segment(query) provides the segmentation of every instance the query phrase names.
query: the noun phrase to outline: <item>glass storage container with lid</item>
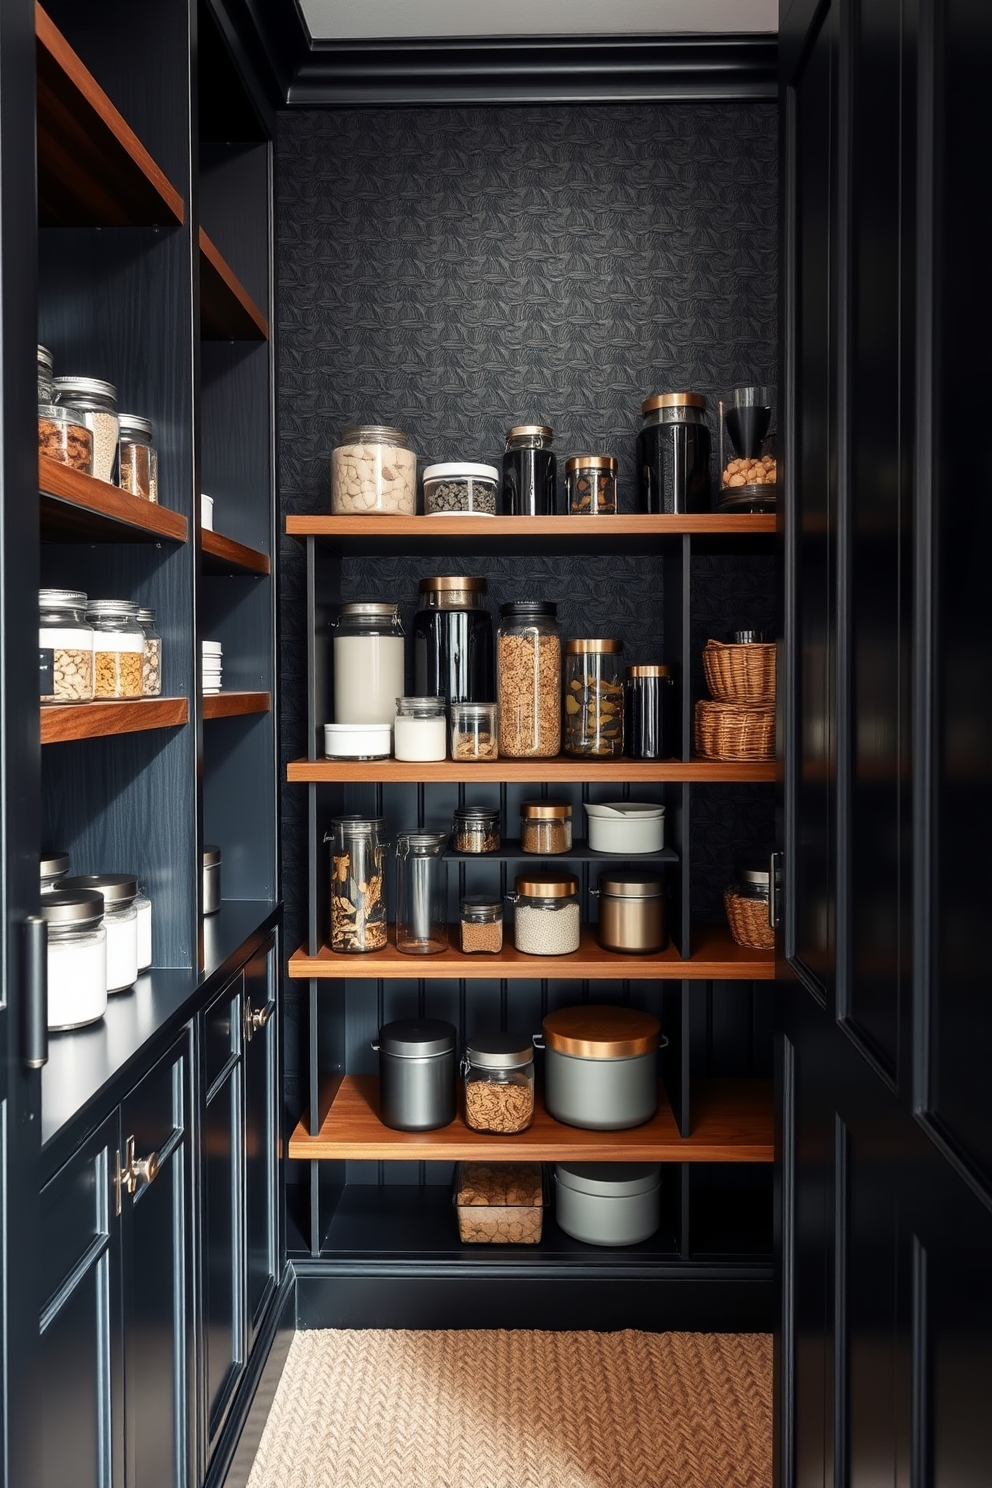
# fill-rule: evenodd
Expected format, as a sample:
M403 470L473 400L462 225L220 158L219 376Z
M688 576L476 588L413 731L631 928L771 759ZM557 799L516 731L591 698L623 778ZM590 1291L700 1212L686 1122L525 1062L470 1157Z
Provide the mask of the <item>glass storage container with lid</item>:
M543 799L521 802L521 817L520 844L521 852L551 855L570 851L573 843L573 811L570 801Z
M331 951L341 953L364 953L382 949L387 944L386 901L383 872L386 843L383 818L346 815L332 819L330 832L324 839L331 842L331 888L330 893Z
M498 850L501 844L500 825L500 813L498 809L467 807L454 810L451 843L452 850L461 853L484 854Z
M612 759L623 754L624 697L621 641L614 639L575 639L566 642L564 701L564 751L570 755Z
M39 343L37 347L37 388L39 404L50 404L53 400L53 376L54 360L52 351Z
M396 712L393 730L393 751L396 759L408 761L441 761L447 757L447 711L444 698L426 697L397 697L395 701Z
M119 445L120 449L119 484L122 489L152 503L158 503L158 453L153 444L153 425L149 419L133 414L120 413L119 418Z
M398 833L396 844L396 945L398 950L413 955L437 954L448 948L447 905L447 864L443 857L448 838L446 833L407 831Z
M565 466L569 513L575 515L615 514L618 510L617 489L617 460L614 456L591 455L569 457Z
M74 409L44 402L38 405L38 439L40 455L88 475L93 474L93 436Z
M63 880L63 889L73 892L99 892L104 900L104 926L107 937L107 993L113 993L122 991L133 986L138 974L137 912L134 902L138 893L137 879L132 875L96 873L73 876Z
M142 607L138 609L137 618L143 634L142 677L142 696L160 696L162 687L161 676L161 655L162 641L155 624L155 609Z
M517 950L527 954L551 956L567 954L578 950L580 941L579 881L576 875L548 870L516 876L515 893L510 896L515 905L514 922L514 943Z
M482 576L440 575L422 578L419 583L419 607L413 623L414 690L417 694L445 696L449 705L457 702L484 702L494 697L492 619L486 604L487 580Z
M498 1135L515 1134L527 1130L533 1121L535 1106L535 1090L533 1044L529 1035L509 1032L477 1033L468 1041L460 1068L464 1083L465 1124L473 1130Z
M496 467L484 464L452 462L428 466L423 473L425 515L495 516L499 473Z
M342 605L333 627L334 697L335 723L350 725L393 725L397 698L404 694L405 642L398 604L361 601ZM429 695L430 689L417 689L421 695Z
M460 950L466 954L498 954L503 948L503 908L501 899L488 895L469 895L460 900Z
M644 509L650 513L710 512L711 508L710 475L710 433L704 419L705 398L698 393L685 392L654 395L642 404L643 424L637 438L637 458Z
M339 445L331 453L331 508L334 515L416 515L416 455L405 432L394 427L372 424L347 426L343 429Z
M624 746L626 755L631 759L654 760L674 757L682 754L676 728L676 698L674 677L669 667L661 664L641 664L627 667L624 697Z
M81 1027L102 1018L107 1006L107 933L103 924L103 896L97 891L68 891L59 889L41 896L39 914L47 925L48 1030L59 1031Z
M42 589L39 593L39 644L42 666L41 703L77 703L93 701L94 693L94 629L84 618L88 597L81 591Z
M450 711L451 725L451 748L452 758L459 761L490 761L498 758L498 705L494 702L466 702L452 704Z
M85 616L94 628L94 667L95 677L94 696L98 699L140 698L142 694L142 674L144 650L144 634L137 618L139 606L126 600L89 600Z
M90 377L61 376L53 379L54 401L83 415L82 420L93 435L93 464L92 473L97 479L112 482L118 451L119 429L116 388L108 382Z
M503 461L503 505L505 515L554 516L556 503L556 458L552 448L553 431L549 426L522 425L512 427L507 431Z
M70 854L59 851L40 854L40 889L42 893L50 892L58 887L59 883L68 875L70 866Z
M501 605L497 644L497 697L499 708L499 754L508 757L553 757L559 753L561 740L561 643L556 604L542 601L517 601Z
M775 945L775 932L770 923L770 884L771 866L769 857L741 862L737 868L735 881L724 891L724 902L732 938L737 944L751 949L772 950Z

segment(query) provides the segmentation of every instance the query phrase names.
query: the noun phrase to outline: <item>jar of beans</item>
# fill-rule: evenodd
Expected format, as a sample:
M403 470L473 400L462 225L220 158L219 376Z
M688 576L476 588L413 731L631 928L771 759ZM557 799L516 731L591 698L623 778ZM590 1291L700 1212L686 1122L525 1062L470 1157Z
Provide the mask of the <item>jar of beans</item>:
M497 644L497 686L499 709L499 754L506 757L552 757L559 753L561 738L561 643L556 604L540 601L517 601L501 605Z
M500 813L497 809L466 807L454 811L451 841L452 850L459 853L482 854L497 851L501 846L500 823Z
M503 948L503 907L500 899L484 895L475 895L462 898L460 902L460 949L465 954L487 953L498 954Z
M571 850L573 831L572 826L573 814L570 802L557 800L534 800L521 803L521 824L520 843L522 852L545 855L563 853Z
M619 756L623 751L624 694L622 662L622 642L615 639L570 639L566 644L566 666L564 696L564 750L568 755L607 758Z
M493 1032L475 1035L467 1044L461 1070L464 1080L465 1120L467 1126L476 1131L506 1136L525 1131L533 1121L535 1105L533 1042L526 1034Z
M514 927L514 943L517 950L525 954L552 956L573 953L580 948L580 926L579 881L575 874L541 872L516 876L515 891L511 898L515 904Z
M416 455L405 432L388 426L370 425L343 428L340 444L331 452L331 508L335 515L416 515Z
M95 699L133 699L142 697L144 634L137 619L139 606L127 600L90 600L85 615L94 632Z
M565 466L569 514L576 515L616 514L617 510L617 459L611 456L582 455L568 459Z

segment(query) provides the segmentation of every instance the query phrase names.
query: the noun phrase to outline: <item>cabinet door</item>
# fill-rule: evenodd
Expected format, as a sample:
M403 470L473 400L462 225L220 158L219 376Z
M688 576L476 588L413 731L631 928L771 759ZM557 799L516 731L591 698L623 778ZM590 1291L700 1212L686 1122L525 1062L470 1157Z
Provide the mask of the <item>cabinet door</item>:
M39 1264L42 1286L37 1434L41 1441L43 1488L124 1488L123 1455L123 1376L120 1313L120 1244L115 1195L119 1142L116 1112L48 1183L41 1192L41 1239Z
M251 1345L276 1284L278 1264L276 1086L277 1053L276 970L274 942L270 941L248 964L245 970L245 1214L247 1281L247 1321Z
M193 1354L191 1209L192 1205L190 1130L190 1041L187 1033L121 1104L121 1132L126 1160L131 1154L133 1179L122 1195L123 1308L125 1376L125 1444L128 1488L186 1488L191 1482L191 1376L188 1363Z

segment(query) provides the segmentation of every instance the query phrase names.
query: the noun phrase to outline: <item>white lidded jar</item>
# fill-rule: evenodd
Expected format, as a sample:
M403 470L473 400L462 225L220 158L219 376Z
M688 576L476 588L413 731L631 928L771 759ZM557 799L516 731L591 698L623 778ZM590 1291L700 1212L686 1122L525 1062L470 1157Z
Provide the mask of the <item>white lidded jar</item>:
M107 993L123 992L133 986L138 974L137 914L134 904L138 891L137 879L133 875L96 873L76 876L63 880L63 888L73 892L99 892L104 898L104 924L107 936Z
M339 724L393 724L396 711L396 699L404 693L404 634L397 603L357 602L342 605L333 629L334 693L334 721Z
M82 1027L101 1018L107 1008L107 935L103 923L103 897L97 890L69 891L60 889L40 896L40 914L47 926L48 1030L57 1031Z
M397 697L394 726L393 751L396 759L423 762L445 760L447 753L447 735L446 700L442 697Z
M58 704L91 702L94 696L94 629L84 618L88 595L80 591L42 588L39 592L39 647L43 664L40 701L44 704Z

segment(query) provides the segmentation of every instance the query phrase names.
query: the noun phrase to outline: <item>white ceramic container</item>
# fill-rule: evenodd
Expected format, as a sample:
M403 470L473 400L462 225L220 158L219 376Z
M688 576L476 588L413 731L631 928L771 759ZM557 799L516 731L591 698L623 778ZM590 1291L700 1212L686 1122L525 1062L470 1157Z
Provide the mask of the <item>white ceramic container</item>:
M594 851L628 855L660 852L664 846L664 825L665 807L652 803L620 801L609 803L587 803L584 808L587 814L589 848Z

